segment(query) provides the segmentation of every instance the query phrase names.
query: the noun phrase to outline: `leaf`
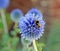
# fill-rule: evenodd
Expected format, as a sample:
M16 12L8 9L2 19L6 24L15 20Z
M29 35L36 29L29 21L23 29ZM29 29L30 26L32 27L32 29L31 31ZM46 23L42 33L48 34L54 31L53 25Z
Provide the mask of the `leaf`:
M43 47L45 47L45 44L44 43L36 42L36 43L38 50L38 51L42 51Z

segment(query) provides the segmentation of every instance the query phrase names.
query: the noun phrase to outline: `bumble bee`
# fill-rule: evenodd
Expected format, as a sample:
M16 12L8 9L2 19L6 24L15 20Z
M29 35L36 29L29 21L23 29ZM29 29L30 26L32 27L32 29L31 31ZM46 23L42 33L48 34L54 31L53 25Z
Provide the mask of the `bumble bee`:
M35 23L38 28L42 27L41 26L38 20L35 20Z

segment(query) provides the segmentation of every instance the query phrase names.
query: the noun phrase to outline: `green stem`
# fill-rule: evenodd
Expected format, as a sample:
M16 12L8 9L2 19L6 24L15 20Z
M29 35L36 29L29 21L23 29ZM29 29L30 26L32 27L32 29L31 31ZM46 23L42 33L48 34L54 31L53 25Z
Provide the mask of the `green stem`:
M37 47L34 39L33 42L33 46L35 51L39 51L37 49Z
M7 23L6 22L6 18L4 13L4 9L0 10L1 15L4 28L4 32L7 33L8 33Z

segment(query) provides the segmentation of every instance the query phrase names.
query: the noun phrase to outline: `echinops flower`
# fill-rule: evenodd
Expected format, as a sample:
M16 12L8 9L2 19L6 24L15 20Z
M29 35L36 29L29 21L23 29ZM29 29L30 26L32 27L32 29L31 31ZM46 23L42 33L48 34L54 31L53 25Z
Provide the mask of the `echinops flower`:
M9 4L9 1L11 0L0 0L0 9L7 8Z
M38 12L40 11L35 8L34 8L30 10L29 10L25 16L21 18L18 25L20 29L22 34L21 33L22 38L25 38L27 40L38 40L38 38L40 38L44 32L45 21L43 20L43 16L41 12Z
M15 22L19 22L20 18L23 17L23 14L21 10L19 9L14 9L11 13L11 19Z
M38 19L38 18L40 19L38 20L43 19L43 15L42 15L41 11L35 8L31 8L33 9L29 10L25 16L26 16L30 17L28 16L33 15L31 16L36 18L34 19Z

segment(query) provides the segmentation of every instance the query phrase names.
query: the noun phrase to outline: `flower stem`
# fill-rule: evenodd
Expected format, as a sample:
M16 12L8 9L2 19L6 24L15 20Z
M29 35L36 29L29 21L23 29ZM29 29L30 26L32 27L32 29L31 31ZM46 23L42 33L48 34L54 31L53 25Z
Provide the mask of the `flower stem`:
M7 33L8 33L7 22L6 24L6 19L3 8L2 10L0 10L1 15L4 28L4 32Z
M33 46L35 51L38 51L36 45L35 40L33 40Z

